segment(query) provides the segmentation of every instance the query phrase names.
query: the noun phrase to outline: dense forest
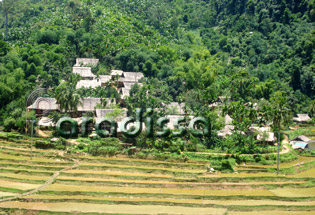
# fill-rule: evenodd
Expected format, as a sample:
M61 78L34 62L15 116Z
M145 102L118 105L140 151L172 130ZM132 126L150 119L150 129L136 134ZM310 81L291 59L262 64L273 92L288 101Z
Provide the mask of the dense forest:
M201 1L185 0L94 0L1 0L0 8L0 124L17 124L24 122L25 101L30 92L38 87L50 88L53 93L63 79L71 83L71 69L77 57L100 58L100 64L92 70L96 74L107 74L112 69L120 69L125 71L142 72L146 77L141 91L135 86L131 92L133 96L126 102L129 107L158 107L161 102L167 103L173 101L184 102L197 114L206 111L208 106L216 101L219 96L231 97L234 102L225 110L235 117L248 114L242 105L248 102L269 103L278 102L289 108L292 115L299 113L308 113L315 118L315 59L314 55L315 39L315 0L294 1L290 0L205 0ZM112 97L111 93L102 93L106 97ZM94 94L90 91L84 94Z

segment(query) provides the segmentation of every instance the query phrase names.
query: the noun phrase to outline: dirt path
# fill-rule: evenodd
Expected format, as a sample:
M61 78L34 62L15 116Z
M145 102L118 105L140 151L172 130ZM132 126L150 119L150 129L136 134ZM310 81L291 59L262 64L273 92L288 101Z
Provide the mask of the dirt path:
M284 154L289 152L290 150L290 148L288 146L289 142L288 137L287 135L284 135L285 137L283 141L282 142L282 152L281 150L280 154Z
M50 137L42 131L43 130L38 129L38 135L42 137Z
M43 184L41 186L34 189L28 192L24 193L11 197L5 198L0 200L0 202L12 201L23 197L26 196L34 194L39 191L45 188L53 183L54 183L55 179L59 176L60 173L66 171L71 170L78 167L80 164L81 163L77 160L75 159L71 159L75 162L74 163L72 166L64 168L64 169L57 171Z

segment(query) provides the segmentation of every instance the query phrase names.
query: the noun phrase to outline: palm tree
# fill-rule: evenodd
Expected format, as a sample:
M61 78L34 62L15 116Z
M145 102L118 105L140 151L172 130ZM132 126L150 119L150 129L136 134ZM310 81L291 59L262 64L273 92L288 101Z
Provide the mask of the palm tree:
M57 101L58 104L60 104L60 110L62 110L66 113L73 112L77 112L78 105L81 103L82 96L76 88L76 85L79 79L79 77L71 74L68 81L62 81L56 89L55 92L55 97Z
M277 91L271 99L271 107L269 115L271 120L272 120L273 124L274 131L278 131L277 146L277 176L279 173L279 159L280 143L280 139L281 123L283 122L287 122L291 113L288 107L288 103L287 98L281 91Z

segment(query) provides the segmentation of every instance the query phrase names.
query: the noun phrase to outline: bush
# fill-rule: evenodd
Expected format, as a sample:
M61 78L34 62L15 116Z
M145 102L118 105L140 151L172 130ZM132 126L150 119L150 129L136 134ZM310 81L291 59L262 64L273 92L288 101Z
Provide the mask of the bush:
M298 151L299 155L306 156L315 156L315 150L307 150L303 151Z
M236 165L235 159L231 158L227 159L222 160L221 165L220 171L229 172L234 172L234 168Z
M65 150L66 146L66 141L62 138L60 138L59 141L55 142L41 141L40 140L36 141L35 142L35 146L36 148L45 149L52 149Z
M8 132L9 132L13 129L16 129L16 120L14 118L10 117L4 120L4 125L3 123L4 127L4 130Z
M238 160L238 162L253 163L255 162L255 160L253 156L254 155L246 155L242 154L244 155L239 155Z
M105 146L98 148L98 150L96 151L92 151L95 152L91 154L96 155L110 156L110 157L115 155L119 153L121 150L120 151L119 147L109 146Z
M4 130L9 132L13 130L16 130L22 133L24 133L26 128L26 123L25 125L26 120L26 116L25 111L21 111L23 110L19 108L15 108L11 113L11 116L6 118L3 123L4 129ZM36 119L34 110L27 113L27 120L34 120ZM28 124L28 130L31 131L30 126L31 128L31 124L29 121ZM34 127L33 134L35 133L35 125Z
M45 149L55 148L55 147L54 143L42 141L35 141L35 146L36 148Z
M117 154L122 152L123 148L121 144L120 143L119 139L115 138L104 138L100 140L96 140L92 142L90 141L88 141L88 152L93 155L96 156L100 156L98 155L105 156L113 156Z

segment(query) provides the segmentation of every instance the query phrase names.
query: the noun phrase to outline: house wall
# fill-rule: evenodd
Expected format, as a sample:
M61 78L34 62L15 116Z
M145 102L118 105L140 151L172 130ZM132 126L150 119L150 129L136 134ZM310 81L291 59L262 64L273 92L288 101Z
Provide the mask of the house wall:
M308 148L311 150L315 150L315 142L311 142L308 144Z

